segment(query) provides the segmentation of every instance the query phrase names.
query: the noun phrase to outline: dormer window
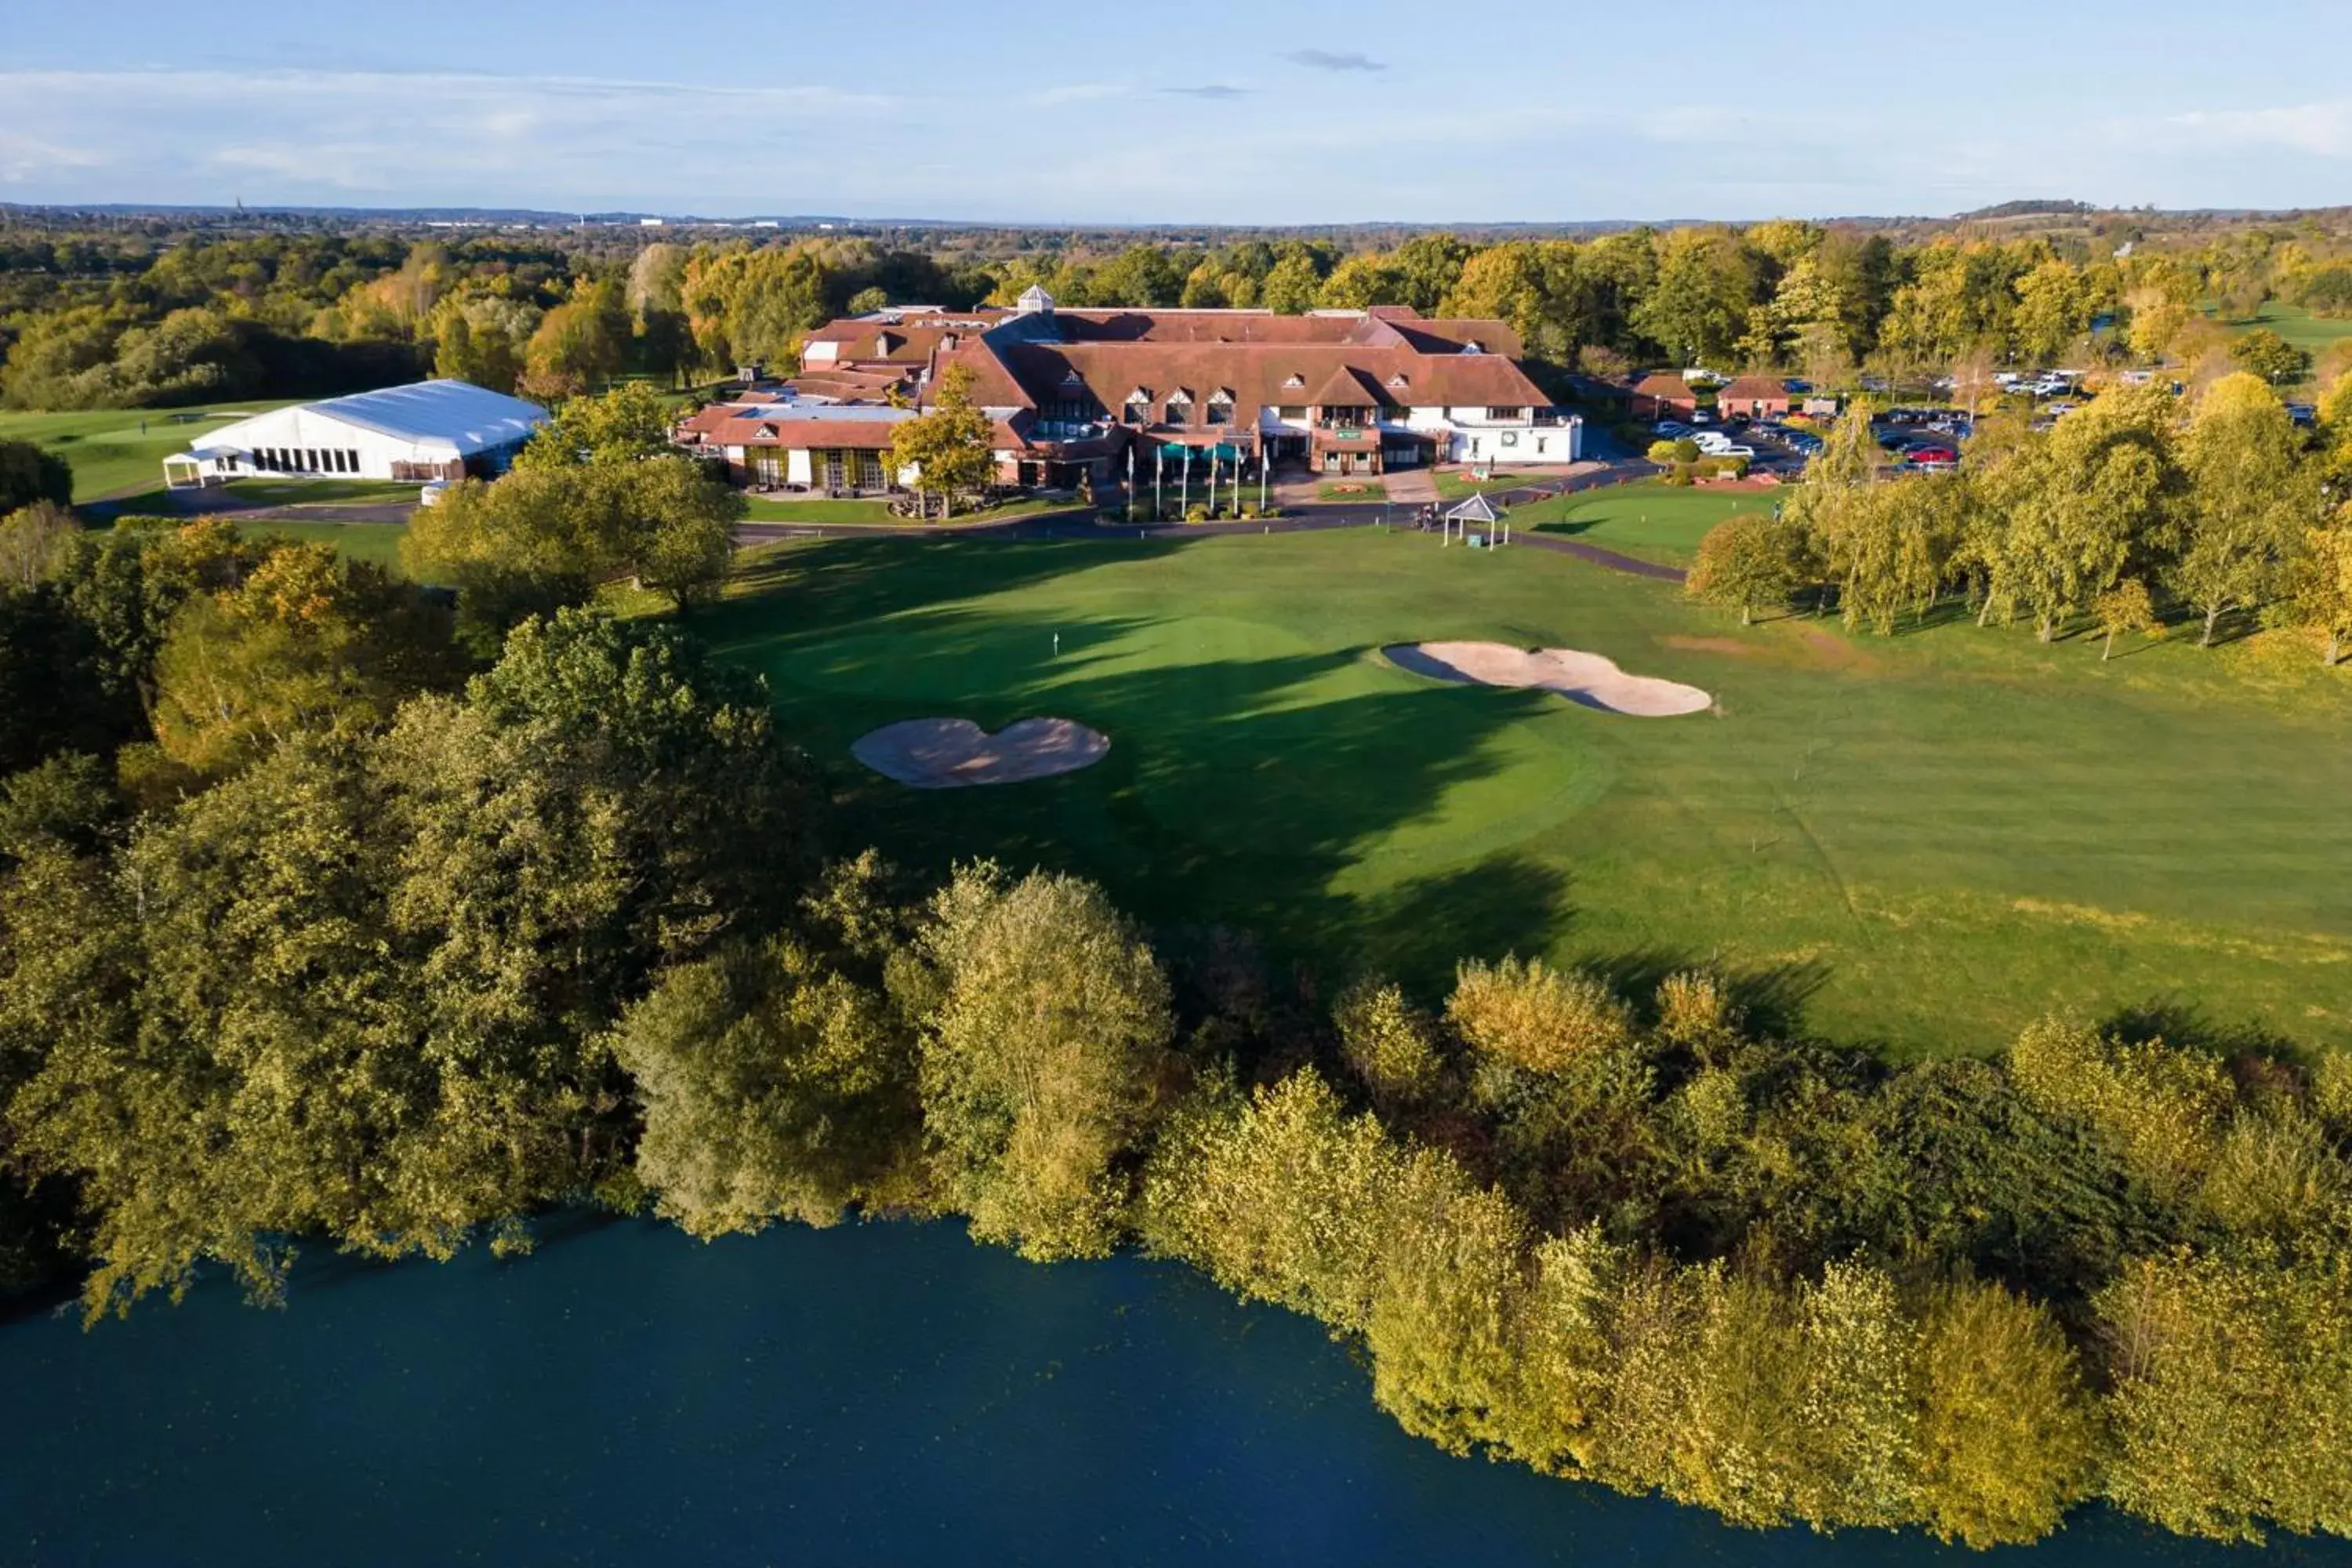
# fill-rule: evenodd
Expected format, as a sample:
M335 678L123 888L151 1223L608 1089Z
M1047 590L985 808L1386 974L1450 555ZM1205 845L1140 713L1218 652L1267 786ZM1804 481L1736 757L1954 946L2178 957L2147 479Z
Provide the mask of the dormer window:
M1232 423L1234 405L1234 394L1228 389L1221 388L1212 395L1207 406L1207 423L1214 426Z
M1192 423L1193 402L1188 391L1180 390L1168 396L1164 422L1171 426L1186 426Z
M1480 354L1486 352L1481 342L1476 340L1469 340L1464 344L1462 352L1466 354Z
M1285 390L1303 389L1306 384L1302 375L1294 374L1282 384Z
M1392 374L1388 380L1386 384L1389 388L1399 390L1406 388L1409 384L1409 381L1406 375L1400 372Z
M1151 423L1152 394L1150 389L1139 387L1131 391L1124 400L1122 416L1126 423L1139 426Z

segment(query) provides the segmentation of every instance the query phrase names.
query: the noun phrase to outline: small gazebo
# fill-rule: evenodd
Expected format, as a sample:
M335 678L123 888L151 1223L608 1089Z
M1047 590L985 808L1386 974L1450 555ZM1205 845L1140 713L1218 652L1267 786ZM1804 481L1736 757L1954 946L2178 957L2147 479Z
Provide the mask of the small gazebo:
M1475 493L1442 513L1445 542L1450 544L1458 528L1462 538L1467 543L1469 525L1477 524L1484 530L1481 543L1490 545L1507 542L1507 524L1483 492Z

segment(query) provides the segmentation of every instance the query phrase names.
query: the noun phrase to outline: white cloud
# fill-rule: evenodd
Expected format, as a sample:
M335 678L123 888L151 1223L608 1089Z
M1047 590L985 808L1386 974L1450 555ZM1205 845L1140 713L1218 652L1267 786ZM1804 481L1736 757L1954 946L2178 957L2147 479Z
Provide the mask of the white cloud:
M2195 110L2170 116L2166 123L2188 133L2187 140L2219 147L2281 147L2328 158L2352 158L2352 102L2337 101L2250 110Z
M108 160L104 154L81 148L66 146L0 126L0 183L17 183L58 171L87 169L103 165Z
M897 100L824 86L730 86L629 78L387 71L160 69L115 71L0 71L0 177L55 199L225 200L233 193L265 202L369 196L397 203L555 205L643 199L709 162L726 174L769 168L784 177L825 162L817 131L873 121ZM73 173L105 163L118 171L113 188L97 194ZM239 174L257 182L236 191L223 182Z

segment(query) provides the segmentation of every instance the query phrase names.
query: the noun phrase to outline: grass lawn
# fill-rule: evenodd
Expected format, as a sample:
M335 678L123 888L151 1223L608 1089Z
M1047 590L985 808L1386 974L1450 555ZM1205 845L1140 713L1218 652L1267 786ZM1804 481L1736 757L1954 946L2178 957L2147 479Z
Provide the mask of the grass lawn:
M1708 531L1727 518L1744 513L1769 513L1779 496L1769 490L1670 487L1654 480L1554 498L1511 511L1513 528L1578 538L1642 559L1687 566L1696 557L1698 542Z
M286 405L287 399L240 402L206 409L111 410L64 413L0 412L0 439L28 440L62 455L74 466L74 501L80 503L133 491L162 489L162 459L186 448L193 438L237 418Z
M1373 501L1385 500L1388 494L1385 479L1375 476L1371 477L1323 481L1317 486L1318 500L1328 502Z
M1991 1050L2044 1009L2188 1008L2316 1042L2352 1042L2352 675L2323 673L2308 653L2257 641L2203 655L2178 639L2101 665L2095 647L1956 624L1894 639L1853 638L1808 620L1743 628L1655 584L1545 552L1444 551L1422 535L1366 531L1150 541L837 540L750 553L736 595L698 621L729 655L766 673L785 730L821 761L843 802L837 843L874 843L926 874L977 854L1088 873L1164 934L1208 921L1252 930L1333 984L1369 965L1435 994L1459 956L1517 952L1603 965L1637 989L1681 965L1707 962L1739 976L1756 1005L1799 1011L1812 1028L1900 1054ZM1115 743L1102 765L1052 781L983 790L913 792L866 773L846 753L859 733L899 719L961 714L993 729L1027 715L1061 714L1102 728ZM1717 693L1715 713L1654 721L1602 714L1548 695L1444 686L1403 675L1378 655L1385 642L1444 637L1583 647Z
M1514 477L1505 472L1482 481L1471 479L1465 471L1454 468L1436 470L1433 476L1440 499L1447 500L1461 500L1477 493L1499 492L1521 487L1529 482L1526 477Z
M225 493L241 500L277 506L323 505L418 505L422 487L419 483L352 479L269 479L234 480L225 487Z
M408 530L404 524L257 520L238 522L241 531L253 537L280 536L308 542L325 543L350 559L379 564L396 574L400 574L399 547Z
M2291 344L2307 351L2315 359L2338 341L2352 336L2352 320L2323 319L2298 306L2276 300L2266 302L2252 321L2223 323L2233 336L2264 326Z

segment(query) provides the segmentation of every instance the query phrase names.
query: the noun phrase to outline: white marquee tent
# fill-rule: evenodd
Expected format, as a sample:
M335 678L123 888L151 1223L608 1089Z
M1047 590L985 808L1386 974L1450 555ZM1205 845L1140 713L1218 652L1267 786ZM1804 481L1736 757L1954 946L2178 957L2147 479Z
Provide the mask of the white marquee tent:
M424 482L499 472L548 416L539 405L456 380L441 379L287 407L239 421L206 434L189 450L163 459L165 481L172 488L202 486L259 474Z

